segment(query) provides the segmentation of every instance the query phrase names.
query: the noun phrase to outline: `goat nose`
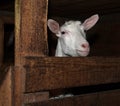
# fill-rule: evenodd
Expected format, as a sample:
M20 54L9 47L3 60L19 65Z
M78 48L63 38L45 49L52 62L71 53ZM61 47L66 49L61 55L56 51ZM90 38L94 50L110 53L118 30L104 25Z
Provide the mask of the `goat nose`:
M84 48L86 48L84 49L89 48L89 44L87 43L85 43L81 45L83 49Z

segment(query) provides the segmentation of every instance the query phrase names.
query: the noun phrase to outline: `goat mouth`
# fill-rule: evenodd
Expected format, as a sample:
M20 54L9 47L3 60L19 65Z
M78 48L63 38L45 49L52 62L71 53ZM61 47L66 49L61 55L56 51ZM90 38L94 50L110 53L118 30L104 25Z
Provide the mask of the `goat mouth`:
M85 50L85 51L77 49L76 48L77 53L81 56L87 56L89 54L89 50Z
M85 50L85 51L77 49L75 50L78 52L85 53L89 53L89 50Z

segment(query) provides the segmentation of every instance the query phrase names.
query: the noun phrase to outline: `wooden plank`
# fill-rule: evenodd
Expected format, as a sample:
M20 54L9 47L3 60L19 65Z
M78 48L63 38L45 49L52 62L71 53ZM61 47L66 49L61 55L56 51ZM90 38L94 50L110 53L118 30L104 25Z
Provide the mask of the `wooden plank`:
M10 66L8 70L7 68L6 76L5 74L3 81L2 79L2 83L0 83L0 106L12 106L12 98L13 94L12 96L13 92L13 82L12 78L13 78L12 74L13 68L11 67Z
M34 93L27 93L22 95L24 95L23 99L24 97L23 102L26 103L30 103L37 102L44 101L49 99L49 92L36 92Z
M3 20L0 19L0 65L1 65L3 61L4 51L4 24Z
M20 40L21 30L20 32L21 28L21 23L20 25L21 21L21 12L20 14L21 10L20 11L21 7L21 3L20 0L16 0L15 3L15 66L19 65L21 60L21 56L20 58L21 55L19 54L20 50Z
M24 90L25 84L25 72L23 68L21 67L16 67L18 66L14 67L13 78L14 82L13 89L14 87L13 98L13 106L22 106L23 104L23 100L24 102L23 97Z
M13 105L16 106L21 106L25 103L30 103L37 102L41 101L48 100L49 96L49 92L45 91L47 92L41 92L27 93L24 92L25 90L24 91L25 87L25 72L23 68L21 67L14 67L14 71L13 76L14 80L14 84L13 89L14 87L13 96Z
M49 96L49 92L45 91L47 92L41 92L27 93L24 92L25 90L24 91L25 87L24 89L25 85L25 72L23 68L21 67L14 67L13 80L14 78L14 84L13 89L14 87L13 91L14 89L13 94L13 105L16 106L21 106L25 103L30 103L37 102L41 101L48 100Z
M90 94L86 94L78 96L67 98L54 100L50 100L37 103L26 104L25 106L119 106L120 104L120 90L114 90L112 91L107 91L101 92Z
M17 0L16 3L16 10L15 14L16 18L16 36L15 40L16 44L15 43L16 47L15 53L16 53L15 63L18 65L22 64L21 59L24 56L43 56L47 55L48 50L47 43L47 19L48 1L46 0L27 0Z
M98 57L74 58L67 58L47 57L44 58L40 57L26 57L25 60L24 67L26 71L26 82L25 92L31 92L43 90L56 89L61 88L76 87L81 86L94 85L111 83L115 83L120 82L120 58L118 57Z
M10 65L8 64L3 64L1 65L0 66L0 85L1 85L9 69Z
M32 56L30 55L37 56L43 56L47 54L47 27L46 23L47 19L47 7L48 1L46 0L16 0L15 3L15 63L14 80L14 106L22 106L24 102L23 97L24 89L25 85L25 71L23 67L22 68L23 61L23 57L26 56Z

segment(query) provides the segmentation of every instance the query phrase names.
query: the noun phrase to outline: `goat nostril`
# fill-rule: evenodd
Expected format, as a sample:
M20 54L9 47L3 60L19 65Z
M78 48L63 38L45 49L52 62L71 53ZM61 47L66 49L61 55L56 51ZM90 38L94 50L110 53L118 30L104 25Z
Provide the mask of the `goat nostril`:
M84 48L88 48L89 45L87 43L85 44L80 45Z

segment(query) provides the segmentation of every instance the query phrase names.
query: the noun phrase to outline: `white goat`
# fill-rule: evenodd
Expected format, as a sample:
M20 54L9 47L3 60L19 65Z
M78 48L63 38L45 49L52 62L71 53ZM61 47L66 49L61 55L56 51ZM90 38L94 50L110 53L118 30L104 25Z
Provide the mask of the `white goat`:
M58 22L54 21L56 20L49 19L48 22L48 26L51 31L58 37L58 42L55 55L56 56L62 57L71 56L75 57L76 56L87 56L89 54L90 48L89 44L86 39L86 35L85 30L89 30L91 28L95 25L99 18L98 14L94 15L87 19L82 23L79 21L69 21L64 23L66 24L64 24L60 27Z

